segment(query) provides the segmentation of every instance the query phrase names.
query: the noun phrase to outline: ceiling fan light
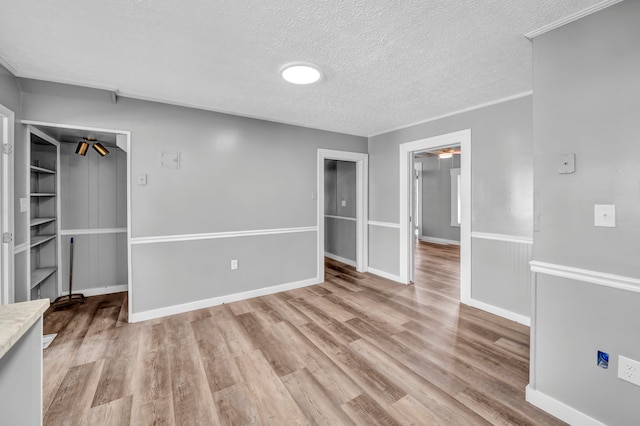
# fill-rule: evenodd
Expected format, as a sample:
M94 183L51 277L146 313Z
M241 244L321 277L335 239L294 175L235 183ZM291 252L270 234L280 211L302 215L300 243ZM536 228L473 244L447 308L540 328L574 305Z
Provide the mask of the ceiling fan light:
M78 142L77 149L76 147L75 153L78 155L82 156L86 156L89 146L89 143L83 140L83 141Z
M93 147L95 151L99 153L103 157L110 153L109 152L105 147L98 142L95 142L92 147Z

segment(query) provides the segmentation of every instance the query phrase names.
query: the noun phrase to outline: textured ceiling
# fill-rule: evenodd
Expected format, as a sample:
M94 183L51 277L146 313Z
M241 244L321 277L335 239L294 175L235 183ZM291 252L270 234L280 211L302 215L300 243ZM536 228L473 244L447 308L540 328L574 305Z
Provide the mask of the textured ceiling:
M601 0L351 0L278 1L216 0L94 0L0 0L0 57L18 76L116 90L122 95L162 101L351 134L367 136L531 90L531 45L524 34L596 4ZM294 61L312 62L321 66L325 80L310 86L296 86L283 82L278 72L283 64Z

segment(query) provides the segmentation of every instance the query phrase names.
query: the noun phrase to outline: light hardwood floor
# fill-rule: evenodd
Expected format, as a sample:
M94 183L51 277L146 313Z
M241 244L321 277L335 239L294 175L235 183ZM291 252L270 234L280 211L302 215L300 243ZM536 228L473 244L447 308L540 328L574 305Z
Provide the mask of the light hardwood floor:
M524 401L524 388L528 381L528 328L459 304L459 251L457 247L418 243L416 285L405 286L368 274L357 273L353 268L328 259L324 284L135 324L126 323L127 293L90 297L86 304L64 311L45 313L45 333L60 333L44 354L44 424L174 425L247 424L293 425L375 425L466 425L485 424L550 425L562 423Z

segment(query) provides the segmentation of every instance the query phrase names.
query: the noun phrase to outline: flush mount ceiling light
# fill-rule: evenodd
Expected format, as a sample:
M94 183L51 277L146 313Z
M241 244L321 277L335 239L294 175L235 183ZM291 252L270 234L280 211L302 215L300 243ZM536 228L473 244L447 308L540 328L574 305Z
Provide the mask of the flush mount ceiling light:
M316 65L307 63L290 63L281 68L281 74L283 79L290 83L301 85L309 84L317 82L323 76Z

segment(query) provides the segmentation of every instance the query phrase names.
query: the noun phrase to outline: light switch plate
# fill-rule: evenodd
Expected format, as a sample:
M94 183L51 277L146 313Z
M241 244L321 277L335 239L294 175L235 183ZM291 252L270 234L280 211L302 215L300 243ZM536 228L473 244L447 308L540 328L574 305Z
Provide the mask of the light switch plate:
M346 200L341 200L341 207L346 207Z
M575 172L575 153L566 153L564 154L560 154L558 160L558 174L570 174Z
M595 220L594 225L597 227L616 227L615 205L594 205L594 210Z
M29 210L29 199L27 198L20 198L20 212L28 212Z

